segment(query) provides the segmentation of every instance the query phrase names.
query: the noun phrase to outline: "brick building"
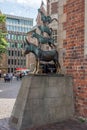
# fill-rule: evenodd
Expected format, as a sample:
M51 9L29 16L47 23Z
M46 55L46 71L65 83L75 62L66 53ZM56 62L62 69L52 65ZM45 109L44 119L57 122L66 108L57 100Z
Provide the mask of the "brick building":
M64 73L72 76L73 78L74 84L73 82L74 88L73 86L74 91L75 103L75 109L76 115L86 117L87 119L87 30L87 0L47 0L48 14L52 16L55 16L55 14L58 14L58 48L60 55L60 59L62 67L62 69Z

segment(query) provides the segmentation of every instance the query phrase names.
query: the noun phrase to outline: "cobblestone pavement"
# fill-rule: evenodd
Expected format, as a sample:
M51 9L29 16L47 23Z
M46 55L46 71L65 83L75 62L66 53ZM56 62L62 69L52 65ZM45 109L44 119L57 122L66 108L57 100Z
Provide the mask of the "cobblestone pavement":
M9 83L4 83L3 79L1 82L0 80L0 130L16 130L12 128L10 128L9 124L9 120L13 107L13 106L15 102L16 97L18 93L19 87L20 89L21 81L17 81L15 80ZM81 121L75 119L75 118L73 119L72 119L58 123L55 123L47 125L42 127L36 128L31 129L32 130L87 130L87 124L86 122L82 123ZM26 130L30 130L30 129L26 129Z
M16 79L15 79L11 82L6 82L5 84L4 80L0 80L0 130L11 130L11 128L9 128L9 124L8 121L9 123L9 118L11 114L13 107L13 106L15 102L16 97L18 93L18 91L21 85L21 81L16 81Z

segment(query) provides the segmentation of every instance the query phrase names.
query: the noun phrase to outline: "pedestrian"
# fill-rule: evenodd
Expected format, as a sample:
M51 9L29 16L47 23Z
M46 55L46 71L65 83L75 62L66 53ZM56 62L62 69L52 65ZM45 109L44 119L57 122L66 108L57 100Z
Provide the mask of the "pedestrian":
M19 79L19 74L17 72L16 76L17 82Z
M12 82L13 77L13 73L10 73L10 78Z
M20 76L19 74L20 77L20 81L22 78L22 73L20 73Z

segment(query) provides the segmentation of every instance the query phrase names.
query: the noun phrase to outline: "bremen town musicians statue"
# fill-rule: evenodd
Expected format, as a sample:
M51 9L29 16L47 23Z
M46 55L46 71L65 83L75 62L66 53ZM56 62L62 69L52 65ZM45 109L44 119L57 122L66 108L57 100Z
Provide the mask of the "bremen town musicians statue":
M60 66L59 59L59 55L57 49L56 51L56 46L54 44L54 39L52 37L52 28L49 28L48 26L53 20L57 20L55 18L53 19L52 20L50 16L46 16L42 11L41 9L38 9L38 13L39 12L41 16L41 20L43 24L39 26L38 27L39 31L40 29L40 34L39 34L35 31L32 32L32 38L36 38L38 41L38 46L35 45L27 40L27 37L25 42L27 43L27 44L25 48L24 55L25 55L31 52L35 55L36 63L35 69L34 69L33 73L35 74L40 73L40 62L46 62L45 65L48 65L49 62L53 61L55 68L56 71L54 72L58 73L59 72L61 67ZM42 44L47 44L49 45L51 49L49 50L44 50L41 48ZM44 35L45 32L47 35L47 37L45 36Z

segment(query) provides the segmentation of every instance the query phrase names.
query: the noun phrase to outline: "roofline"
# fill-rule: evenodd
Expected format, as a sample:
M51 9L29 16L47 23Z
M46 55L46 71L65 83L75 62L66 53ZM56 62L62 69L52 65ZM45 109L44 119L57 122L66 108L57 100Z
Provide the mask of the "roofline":
M31 20L35 20L32 18L31 18L19 16L7 14L3 14L7 16L5 17L8 17L16 19L18 18L19 19Z
M32 32L37 29L38 26L36 25L32 27L30 31L27 32L27 34L31 32Z

